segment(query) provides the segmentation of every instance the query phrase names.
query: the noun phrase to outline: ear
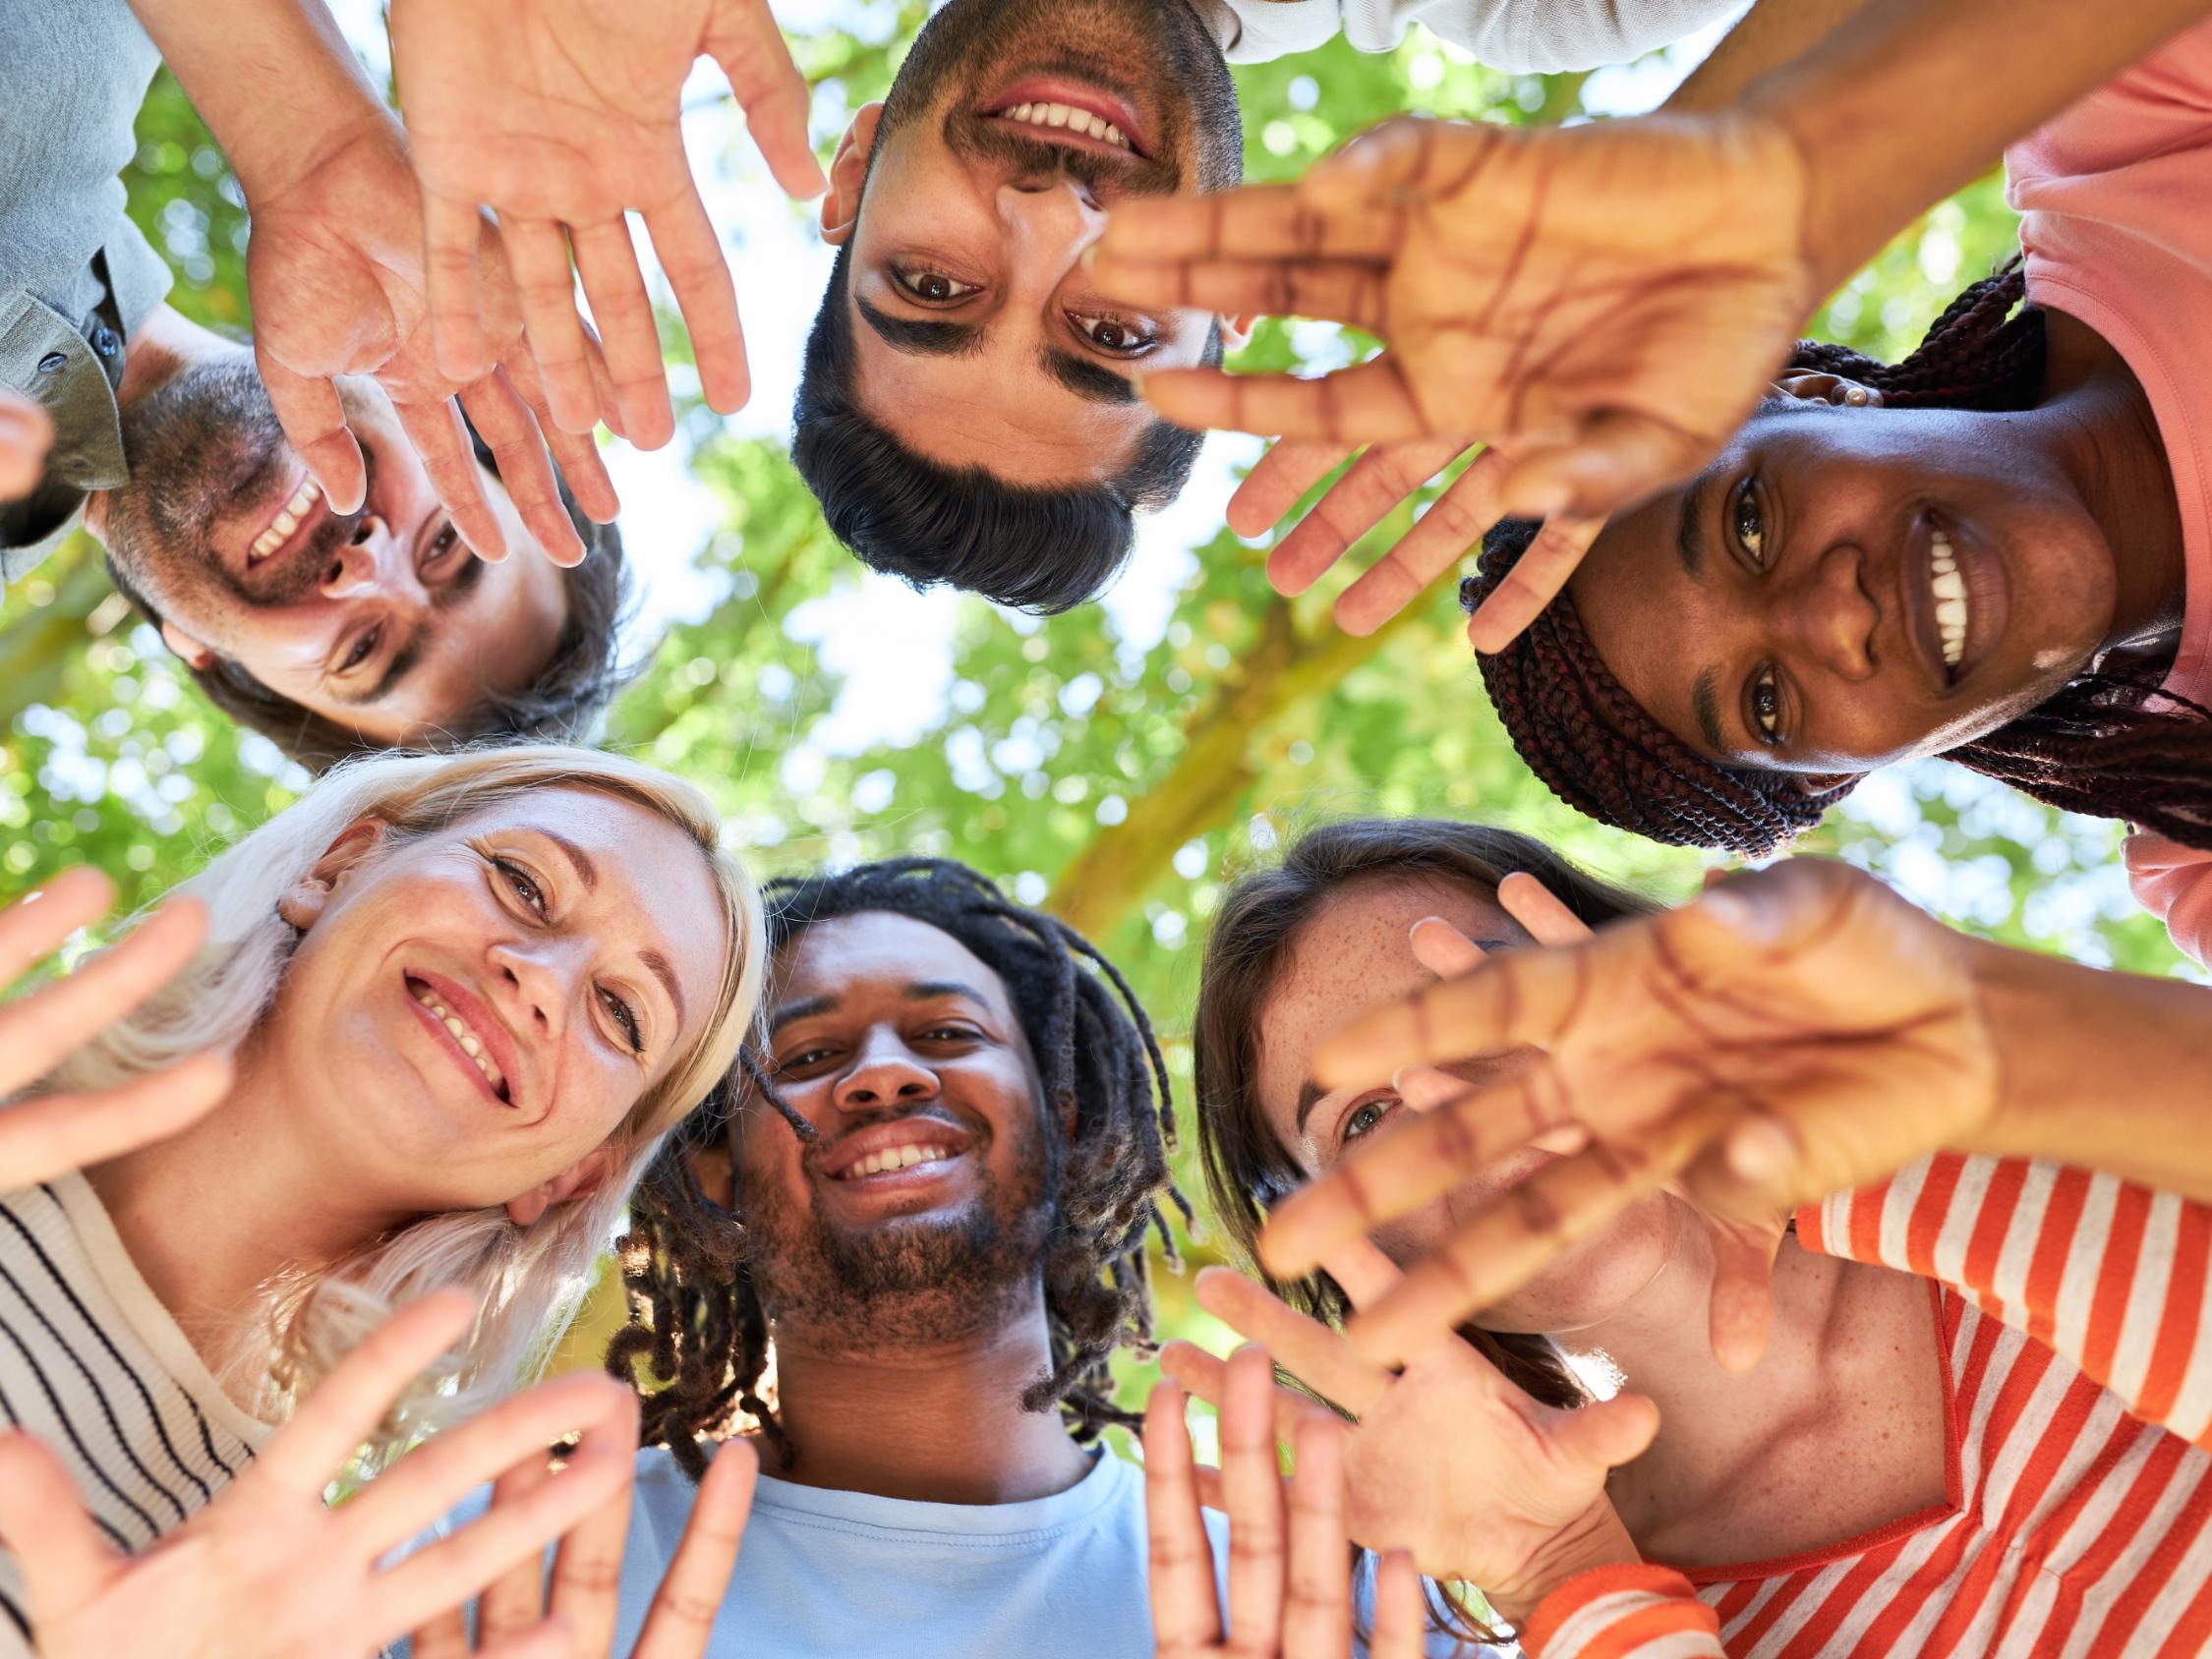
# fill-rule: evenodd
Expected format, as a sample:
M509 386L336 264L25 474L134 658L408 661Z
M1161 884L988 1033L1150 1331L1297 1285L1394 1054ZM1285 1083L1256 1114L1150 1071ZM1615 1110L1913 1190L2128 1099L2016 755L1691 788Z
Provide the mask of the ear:
M519 1228L530 1228L553 1208L571 1200L591 1195L609 1182L616 1174L617 1157L612 1143L603 1143L573 1165L543 1184L509 1201L505 1207L511 1221Z
M303 934L320 920L341 882L361 860L382 844L389 830L389 824L378 818L364 818L347 827L307 873L280 896L276 909L281 918Z
M109 491L103 489L87 491L84 510L83 525L87 533L105 543L105 530L106 498Z
M1856 380L1830 372L1787 372L1772 383L1771 390L1776 395L1794 399L1859 407L1880 407L1885 400L1880 390Z
M196 670L204 670L210 666L215 657L209 648L186 633L173 620L164 620L161 626L162 639L169 649Z
M1828 773L1792 773L1801 793L1808 796L1820 795L1836 788L1854 784L1863 774L1844 772Z
M828 173L830 184L820 208L823 241L839 247L850 239L857 219L863 188L883 109L881 100L862 105L840 141Z
M704 1194L727 1210L735 1209L733 1162L727 1135L712 1144L692 1147L687 1154L693 1175Z

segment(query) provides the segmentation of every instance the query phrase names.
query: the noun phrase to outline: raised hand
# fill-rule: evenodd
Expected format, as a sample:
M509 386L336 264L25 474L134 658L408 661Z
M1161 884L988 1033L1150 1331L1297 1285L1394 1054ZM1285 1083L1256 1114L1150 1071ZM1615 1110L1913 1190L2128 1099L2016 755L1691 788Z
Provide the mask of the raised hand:
M174 1133L217 1105L229 1087L232 1069L228 1057L203 1054L113 1088L50 1094L29 1102L0 1106L0 1192L12 1191L107 1159ZM0 1102L26 1088L154 994L191 960L205 935L205 913L194 899L176 899L167 904L121 943L55 984L0 1007ZM59 948L73 933L104 916L113 898L112 885L98 872L83 866L57 877L42 889L0 910L0 988Z
M1332 607L1337 624L1354 635L1370 635L1411 603L1472 549L1503 513L1499 489L1513 463L1501 450L1478 452L1459 476L1445 485L1410 530L1339 595ZM1270 552L1266 573L1274 588L1288 597L1304 593L1392 511L1456 459L1464 447L1454 438L1371 444ZM1274 445L1232 494L1227 515L1230 528L1249 539L1263 535L1310 488L1354 452L1351 447L1322 440L1286 438ZM1562 565L1570 572L1601 530L1603 520L1558 517L1546 521L1505 585L1519 589L1558 584L1547 573ZM1496 610L1486 604L1470 634L1485 650Z
M569 1375L517 1395L464 1425L439 1434L333 1507L324 1493L407 1385L465 1333L476 1312L465 1293L441 1290L402 1309L325 1379L245 1472L182 1526L137 1558L116 1553L83 1510L65 1464L20 1430L0 1437L0 1535L21 1566L39 1659L96 1659L146 1651L149 1632L159 1631L162 1659L290 1659L299 1654L365 1657L527 1560L602 1507L621 1486L634 1459L636 1409L630 1390L595 1374ZM582 1437L558 1473L445 1538L386 1566L387 1559L484 1482L579 1429ZM540 1625L500 1648L501 1659L554 1659L568 1651L560 1625Z
M1357 1419L1341 1441L1349 1535L1371 1550L1408 1552L1421 1573L1476 1584L1506 1617L1520 1621L1557 1584L1589 1568L1639 1559L1604 1491L1608 1470L1642 1454L1656 1430L1659 1415L1650 1401L1628 1394L1568 1411L1539 1403L1511 1384L1467 1343L1452 1335L1431 1343L1395 1375L1361 1356L1341 1334L1290 1308L1262 1286L1225 1269L1209 1268L1196 1282L1199 1305L1252 1342L1264 1344L1293 1376ZM1162 1369L1181 1387L1223 1409L1223 1476L1229 1478L1231 1408L1242 1405L1247 1430L1255 1412L1235 1391L1260 1386L1190 1343L1174 1343L1162 1350ZM1331 1256L1328 1269L1358 1307L1379 1299L1397 1281L1396 1271L1373 1245L1359 1241ZM1276 1438L1288 1444L1316 1410L1310 1398L1278 1387L1261 1450L1271 1460Z
M1534 1135L1571 1120L1594 1137L1587 1150L1543 1168L1505 1199L1464 1220L1449 1242L1348 1329L1360 1351L1381 1361L1406 1354L1525 1284L1556 1254L1675 1176L1702 1210L1756 1225L1794 1204L1874 1181L1932 1149L1967 1143L1998 1111L2000 1064L1964 942L1864 874L1827 861L1799 860L1728 881L1683 908L1611 926L1580 945L1509 952L1359 1020L1316 1050L1312 1070L1323 1088L1366 1082L1404 1065L1525 1046L1543 1051L1527 1070L1412 1119L1279 1207L1259 1237L1262 1260L1278 1279L1306 1274L1328 1253L1443 1192Z
M1819 296L1821 282L1803 251L1807 175L1795 143L1776 122L1727 114L1695 119L1665 116L1536 130L1403 117L1363 137L1295 185L1123 203L1114 209L1091 271L1100 290L1132 303L1326 317L1381 335L1384 355L1313 380L1182 369L1144 376L1143 393L1170 421L1351 445L1429 438L1500 444L1515 458L1493 483L1496 507L1515 516L1600 519L1702 466L1749 413ZM1546 603L1573 566L1563 559L1485 605L1483 650L1500 648Z
M567 1633L569 1659L611 1659L619 1608L621 1561L630 1517L631 1484L626 1479L616 1493L560 1541L550 1575L535 1556L519 1563L479 1597L473 1647L464 1609L450 1609L413 1634L412 1659L455 1659L508 1652L504 1643L525 1640L552 1619ZM627 1659L703 1659L738 1553L755 1487L759 1461L750 1444L732 1439L719 1449L695 1497L685 1531ZM491 1511L513 1506L552 1478L543 1459L535 1459L503 1475L494 1488Z
M1158 1659L1234 1655L1247 1659L1351 1659L1354 1612L1348 1564L1343 1425L1309 1402L1288 1435L1296 1457L1295 1480L1284 1481L1276 1456L1271 1363L1264 1349L1247 1346L1227 1363L1218 1395L1222 1463L1215 1483L1223 1495L1231 1531L1226 1621L1217 1598L1212 1549L1200 1513L1199 1481L1185 1421L1186 1397L1172 1382L1156 1385L1147 1403L1143 1430L1151 1605ZM1409 1557L1399 1553L1383 1559L1377 1571L1369 1659L1420 1659L1423 1619L1418 1575Z
M371 111L293 168L242 176L254 221L247 255L258 368L286 435L338 512L357 510L366 496L366 468L332 376L363 373L378 380L463 539L482 558L503 558L506 545L460 418L463 409L497 461L499 477L524 523L556 564L576 565L586 551L558 495L549 445L585 514L604 523L619 506L594 441L555 426L521 337L521 312L495 232L479 222L487 322L485 363L473 376L448 376L434 361L423 276L423 223L402 134L383 112Z
M394 0L390 13L396 78L421 180L431 302L439 360L455 377L474 377L487 363L477 276L481 205L493 207L519 282L524 317L556 419L576 431L590 429L595 403L585 341L574 313L570 251L602 334L627 435L647 449L667 441L674 429L658 335L623 211L641 212L689 330L705 401L727 415L744 404L750 387L732 279L683 152L678 93L695 60L705 54L722 66L771 172L792 197L813 197L827 186L807 140L808 92L764 0L535 0L527 8L487 0Z
M1763 1353L1773 1309L1773 1268L1789 1217L1781 1207L1742 1218L1717 1216L1700 1209L1675 1181L1666 1184L1707 1231L1713 1266L1709 1298L1709 1333L1716 1358L1728 1370L1749 1371ZM1535 877L1518 871L1502 879L1498 890L1501 905L1541 946L1574 945L1593 938L1592 930ZM1473 972L1486 957L1483 948L1440 918L1429 916L1412 928L1411 944L1416 958L1442 980ZM1448 1108L1468 1092L1464 1081L1449 1071L1419 1065L1400 1068L1394 1080L1402 1101L1419 1112ZM1530 1144L1566 1157L1582 1151L1591 1141L1586 1128L1569 1119L1533 1135Z

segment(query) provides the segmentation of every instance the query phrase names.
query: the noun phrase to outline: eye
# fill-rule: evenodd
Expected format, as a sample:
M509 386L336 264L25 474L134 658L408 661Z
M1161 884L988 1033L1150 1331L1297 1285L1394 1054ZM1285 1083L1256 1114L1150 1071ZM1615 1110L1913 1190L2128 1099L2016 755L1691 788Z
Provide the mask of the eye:
M351 672L363 665L374 654L382 634L382 625L378 624L366 632L358 639L340 663L337 671L342 674Z
M544 918L548 912L548 902L543 887L523 867L511 860L494 855L492 861L516 896L538 916Z
M1368 1134L1381 1125L1388 1114L1389 1101L1385 1098L1359 1103L1346 1115L1340 1129L1340 1141L1346 1145Z
M775 1060L773 1069L779 1074L792 1073L822 1062L830 1058L832 1051L818 1046L798 1051Z
M1152 349L1159 343L1159 335L1135 320L1108 315L1070 315L1077 329L1096 349L1119 356L1135 357Z
M1754 479L1747 479L1737 486L1730 502L1730 528L1738 543L1762 570L1766 568L1767 560L1764 539L1765 534L1764 513L1757 494Z
M434 563L445 556L462 543L457 528L448 520L429 543L427 549L428 557L425 563Z
M980 285L964 283L942 272L932 270L902 271L894 267L891 272L895 282L915 300L928 305L952 305L980 292Z
M938 1025L918 1033L921 1040L957 1043L974 1041L980 1034L974 1028L963 1025Z
M643 1049L641 1021L630 1005L611 990L602 988L600 992L603 1002L625 1034L632 1052L641 1054Z
M1777 680L1772 665L1761 667L1752 679L1746 696L1752 727L1764 743L1774 746L1780 742L1779 724L1781 709Z

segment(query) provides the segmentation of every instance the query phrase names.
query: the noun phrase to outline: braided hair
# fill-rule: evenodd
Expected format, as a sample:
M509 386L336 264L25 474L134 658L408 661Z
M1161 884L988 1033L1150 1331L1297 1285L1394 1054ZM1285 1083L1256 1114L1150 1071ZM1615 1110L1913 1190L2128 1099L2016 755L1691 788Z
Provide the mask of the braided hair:
M1659 841L1763 857L1817 822L1857 780L1811 793L1790 773L1717 765L1695 752L1651 717L1608 670L1588 636L1570 594L1564 593L1503 653L1478 658L1486 689L1515 747L1531 769L1561 799L1592 818ZM2162 688L2155 665L2126 674L2082 674L2039 706L1988 735L1945 752L1950 759L2062 810L2131 821L2189 846L2212 849L2212 714ZM1884 406L2022 411L2041 398L2045 367L2044 316L2025 300L2025 272L2016 260L1958 295L1910 355L1892 366L1830 341L1799 341L1784 371L1834 372L1880 390ZM1472 610L1501 582L1536 538L1537 524L1507 519L1485 535L1479 573L1462 584L1462 603Z
M813 924L864 912L890 912L935 927L958 941L1001 978L1037 1062L1046 1106L1044 1129L1061 1175L1059 1206L1043 1270L1053 1367L1023 1394L1026 1409L1060 1409L1078 1444L1139 1419L1116 1404L1109 1358L1122 1346L1153 1351L1146 1236L1155 1228L1171 1264L1177 1256L1162 1198L1192 1219L1167 1165L1176 1132L1167 1067L1149 1023L1124 977L1089 942L1054 917L1009 902L990 880L951 860L902 858L769 884L765 889L769 953L777 959ZM645 1397L642 1444L668 1446L694 1479L705 1471L698 1438L728 1435L740 1414L753 1418L787 1466L793 1451L761 1388L770 1352L769 1321L746 1262L745 1219L703 1192L692 1170L692 1151L724 1143L732 1115L749 1098L771 1104L803 1140L816 1131L777 1094L760 1054L749 1044L720 1091L674 1133L632 1198L631 1230L618 1243L632 1317L608 1349L608 1370L629 1382L642 1358L661 1387Z

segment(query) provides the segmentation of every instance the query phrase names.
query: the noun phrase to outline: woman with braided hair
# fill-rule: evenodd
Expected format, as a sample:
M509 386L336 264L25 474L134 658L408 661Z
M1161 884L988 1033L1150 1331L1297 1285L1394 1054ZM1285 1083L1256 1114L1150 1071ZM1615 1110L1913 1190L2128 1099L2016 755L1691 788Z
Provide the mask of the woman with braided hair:
M1117 1401L1112 1356L1151 1344L1146 1236L1168 1240L1170 1094L1158 1044L1125 981L1092 945L1051 916L1012 903L984 877L951 862L911 857L772 884L766 893L772 970L760 1029L719 1099L693 1116L634 1197L624 1267L639 1322L616 1337L608 1363L644 1393L647 1447L625 1565L625 1620L639 1615L717 1441L757 1431L765 1467L742 1557L708 1651L713 1657L899 1652L909 1658L1148 1652L1142 1484L1129 1464L1088 1448L1106 1426L1136 1421Z

